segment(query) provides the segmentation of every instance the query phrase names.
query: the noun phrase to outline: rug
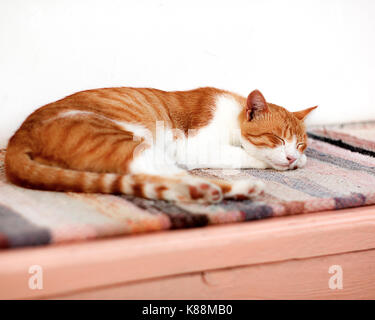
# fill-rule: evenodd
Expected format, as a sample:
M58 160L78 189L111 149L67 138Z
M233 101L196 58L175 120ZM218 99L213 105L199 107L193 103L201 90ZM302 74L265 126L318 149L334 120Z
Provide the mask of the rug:
M212 205L184 204L173 204L163 201L156 201L133 197L97 194L65 193L31 190L18 187L7 183L4 172L4 162L5 150L0 150L0 248L8 248L43 245L122 235L181 228L200 227L208 225L249 221L259 219L363 206L375 203L375 122L330 126L313 127L308 129L309 145L306 151L308 160L305 168L286 172L253 169L239 170L226 170L210 169L194 170L193 173L200 176L215 177L230 180L256 178L263 180L266 184L266 193L254 201L226 201Z

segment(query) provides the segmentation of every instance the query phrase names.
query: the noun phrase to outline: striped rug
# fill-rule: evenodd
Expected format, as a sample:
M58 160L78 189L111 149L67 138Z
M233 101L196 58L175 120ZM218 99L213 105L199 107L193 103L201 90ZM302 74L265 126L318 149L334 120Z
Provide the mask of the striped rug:
M213 224L248 221L257 219L338 209L375 204L375 122L309 128L309 146L306 152L309 159L305 168L292 171L282 172L271 170L221 170L213 169L195 170L194 173L201 176L218 177L230 180L249 178L262 179L266 184L266 193L255 201L227 201L213 205L175 205L161 201L154 201L126 196L50 192L25 189L9 184L5 179L3 162L5 154L4 150L0 150L0 248L7 248L42 245L97 238L179 228L200 227Z

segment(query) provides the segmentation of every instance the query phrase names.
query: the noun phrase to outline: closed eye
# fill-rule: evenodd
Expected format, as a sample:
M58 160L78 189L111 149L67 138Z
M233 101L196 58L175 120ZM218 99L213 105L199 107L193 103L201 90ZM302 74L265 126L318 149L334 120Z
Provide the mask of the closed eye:
M285 145L285 140L278 136L273 134L274 137L282 143L282 145Z
M306 144L304 143L298 143L297 145L297 149L304 149L306 146Z
M262 133L264 134L257 135L253 135L247 134L247 137L250 142L251 143L258 146L259 147L274 147L280 143L280 144L285 145L285 141L280 137L272 133ZM264 139L266 137L269 139Z

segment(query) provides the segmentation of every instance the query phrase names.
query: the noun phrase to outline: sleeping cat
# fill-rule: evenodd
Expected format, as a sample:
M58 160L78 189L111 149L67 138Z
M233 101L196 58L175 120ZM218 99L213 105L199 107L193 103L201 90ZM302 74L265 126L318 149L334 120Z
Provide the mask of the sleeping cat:
M15 184L25 187L45 190L128 194L147 198L174 201L205 203L219 202L223 199L245 199L257 196L263 189L262 181L242 180L234 182L197 177L189 174L188 169L201 168L252 168L285 170L303 167L307 159L303 153L308 142L303 121L315 107L296 112L289 112L284 108L267 102L257 89L246 98L231 92L209 87L186 91L167 92L148 88L126 88L122 87L90 90L79 92L40 108L29 116L8 143L5 166L8 179Z

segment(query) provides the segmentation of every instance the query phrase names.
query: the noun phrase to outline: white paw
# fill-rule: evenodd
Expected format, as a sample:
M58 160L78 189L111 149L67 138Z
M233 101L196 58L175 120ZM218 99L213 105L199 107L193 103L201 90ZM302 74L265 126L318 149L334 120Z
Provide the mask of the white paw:
M302 154L300 158L298 160L294 167L294 169L299 168L301 168L305 166L307 161L307 158L305 154Z

